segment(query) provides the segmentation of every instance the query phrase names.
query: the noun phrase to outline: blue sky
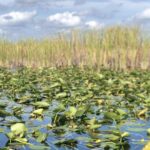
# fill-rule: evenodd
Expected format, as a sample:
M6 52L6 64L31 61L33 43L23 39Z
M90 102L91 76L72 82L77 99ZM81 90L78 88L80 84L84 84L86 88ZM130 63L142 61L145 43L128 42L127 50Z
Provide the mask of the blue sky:
M55 34L59 32L69 32L72 28L89 29L98 29L106 27L111 25L122 24L132 25L136 24L140 25L144 30L149 29L150 25L150 0L0 0L0 36L5 37L12 40L28 38L32 37L35 38L41 38L50 36Z

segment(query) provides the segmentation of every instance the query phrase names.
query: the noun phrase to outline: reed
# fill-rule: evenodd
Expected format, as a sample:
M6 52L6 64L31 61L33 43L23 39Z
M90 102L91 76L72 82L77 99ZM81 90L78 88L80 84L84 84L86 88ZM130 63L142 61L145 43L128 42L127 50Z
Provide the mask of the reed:
M65 34L60 34L56 37L39 40L33 39L24 40L20 41L12 42L2 39L0 41L0 67L18 67L22 66L31 67L60 67L77 66L82 68L87 67L99 69L106 68L118 70L123 69L150 69L150 39L143 37L141 33L140 28L136 27L116 26L108 27L104 29L100 30L84 31L73 30L69 35Z

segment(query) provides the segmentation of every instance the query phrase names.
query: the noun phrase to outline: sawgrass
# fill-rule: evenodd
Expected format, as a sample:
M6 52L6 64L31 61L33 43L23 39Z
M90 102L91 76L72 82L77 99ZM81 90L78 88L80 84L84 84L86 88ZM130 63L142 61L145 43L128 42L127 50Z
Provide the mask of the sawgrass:
M60 34L55 37L47 38L41 40L33 39L22 40L14 42L2 39L0 41L0 67L17 67L21 66L32 67L64 67L73 66L95 68L97 69L106 68L118 70L123 69L150 69L150 39L143 37L139 28L134 26L135 27L119 26L115 26L109 27L101 30L83 31L73 30L70 35L64 34Z

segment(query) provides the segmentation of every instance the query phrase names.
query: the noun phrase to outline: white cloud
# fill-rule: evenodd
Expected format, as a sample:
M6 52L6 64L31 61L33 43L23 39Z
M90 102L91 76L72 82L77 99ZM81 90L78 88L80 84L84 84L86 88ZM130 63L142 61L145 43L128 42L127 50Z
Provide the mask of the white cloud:
M3 30L1 28L0 31L0 35L3 34Z
M45 2L45 0L15 0L16 2L17 3L23 5L30 5L34 4L34 5L39 3L40 2Z
M136 15L136 18L141 19L150 19L150 8L149 8L147 9L146 9L142 12L141 13Z
M1 29L0 30L0 35L5 35L7 32L5 30Z
M63 13L57 13L53 15L51 15L48 17L48 21L53 22L60 23L67 26L75 26L80 24L81 20L82 19L78 16L74 14L76 13L72 12L65 12Z
M24 12L14 11L9 13L1 15L0 16L0 25L10 25L15 24L26 21L30 20L34 16L36 15L36 11L28 12Z
M103 24L101 24L93 20L91 21L89 21L85 23L85 25L92 29L96 29L101 28L105 25Z
M16 1L14 0L6 0L2 1L2 0L0 1L0 5L5 6L7 6L12 4Z
M42 28L38 25L36 25L33 27L37 30L40 30Z

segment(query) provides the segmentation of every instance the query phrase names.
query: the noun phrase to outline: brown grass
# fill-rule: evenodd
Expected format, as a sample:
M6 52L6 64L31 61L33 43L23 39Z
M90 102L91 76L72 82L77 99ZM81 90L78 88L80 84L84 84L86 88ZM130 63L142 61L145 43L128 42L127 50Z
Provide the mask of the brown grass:
M87 67L99 69L103 68L107 68L116 70L125 69L150 69L150 39L142 38L140 30L138 27L132 27L114 26L116 27L111 27L104 29L100 31L96 31L96 30L84 32L80 31L74 31L69 35L61 34L54 38L45 39L41 40L30 39L22 41L12 42L5 40L0 40L0 67L16 67L20 66L33 67L60 67L77 66L82 68Z

